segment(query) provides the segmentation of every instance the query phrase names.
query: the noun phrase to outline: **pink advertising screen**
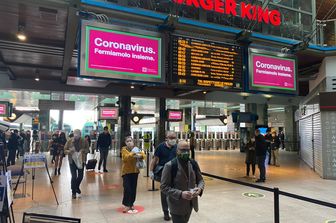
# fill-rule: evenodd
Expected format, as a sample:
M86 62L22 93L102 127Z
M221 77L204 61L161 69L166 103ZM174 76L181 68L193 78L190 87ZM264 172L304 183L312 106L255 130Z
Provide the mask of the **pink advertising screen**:
M117 27L100 24L98 25L92 25L90 23L82 28L81 57L80 64L81 62L80 76L129 80L156 82L161 82L162 77L161 72L161 39L162 38L143 34L139 34L132 32L128 32L117 30Z
M289 58L279 57L275 56L256 53L250 53L250 60L252 72L250 82L252 89L262 90L269 89L269 91L282 92L296 92L297 88L296 75L296 58Z
M8 103L0 103L0 117L7 117L8 113Z
M119 109L115 107L100 107L99 114L99 119L103 120L112 119L118 119L119 113Z
M181 110L168 110L168 121L182 121L183 117L183 111Z

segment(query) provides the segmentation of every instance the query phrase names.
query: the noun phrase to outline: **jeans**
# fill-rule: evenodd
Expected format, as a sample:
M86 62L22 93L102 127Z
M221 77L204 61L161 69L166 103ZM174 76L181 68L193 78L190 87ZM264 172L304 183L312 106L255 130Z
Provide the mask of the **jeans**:
M167 196L163 193L161 191L161 201L162 209L165 214L166 214L170 213L167 211L169 211L168 207Z
M268 161L269 166L271 164L272 156L272 152L271 147L268 147L267 149L268 157L269 155L268 159L269 157Z
M246 175L249 176L250 170L250 164L252 167L252 175L255 175L255 163L246 163Z
M99 149L100 153L100 158L98 168L100 171L101 165L103 162L103 169L106 170L106 165L108 153L109 152L108 148L101 148Z
M183 215L179 215L171 214L173 223L187 223L189 220L192 210L191 206L190 209L190 210L187 214Z
M137 183L138 177L138 173L134 173L130 174L127 174L123 176L122 175L123 181L123 185L124 189L123 196L122 204L127 207L132 207L134 204L136 197Z
M263 156L257 156L257 160L258 166L260 173L260 178L258 179L262 180L266 180L266 172L265 161L266 157L265 155Z
M71 179L71 186L72 194L77 194L75 193L79 190L81 182L82 182L84 170L84 163L82 169L79 169L73 161L71 164L70 162Z

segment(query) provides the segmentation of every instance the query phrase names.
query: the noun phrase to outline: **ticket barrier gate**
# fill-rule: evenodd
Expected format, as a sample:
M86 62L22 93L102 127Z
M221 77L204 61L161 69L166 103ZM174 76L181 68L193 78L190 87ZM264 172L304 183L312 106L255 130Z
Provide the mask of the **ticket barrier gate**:
M197 139L195 145L195 150L201 151L202 150L201 145L201 140Z
M205 143L205 150L210 150L212 146L212 140L206 140Z
M216 150L221 150L222 149L221 144L221 139L216 139L216 143L215 141L216 146Z

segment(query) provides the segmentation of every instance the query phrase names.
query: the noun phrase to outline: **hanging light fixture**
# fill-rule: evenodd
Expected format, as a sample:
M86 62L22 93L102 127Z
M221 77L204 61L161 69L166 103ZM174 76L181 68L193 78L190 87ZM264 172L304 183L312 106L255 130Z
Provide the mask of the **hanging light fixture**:
M17 38L21 41L25 41L27 38L27 37L24 31L24 27L23 25L19 25L17 34Z
M36 70L35 75L35 81L39 81L40 80L39 75L39 70Z

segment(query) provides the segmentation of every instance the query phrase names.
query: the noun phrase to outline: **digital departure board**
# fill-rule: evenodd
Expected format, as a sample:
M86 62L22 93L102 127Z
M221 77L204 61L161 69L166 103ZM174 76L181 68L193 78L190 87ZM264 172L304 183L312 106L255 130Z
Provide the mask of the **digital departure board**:
M240 46L233 45L212 41L180 36L172 36L172 82L182 86L209 88L217 88L231 90L242 90L243 76L243 70L242 51Z

